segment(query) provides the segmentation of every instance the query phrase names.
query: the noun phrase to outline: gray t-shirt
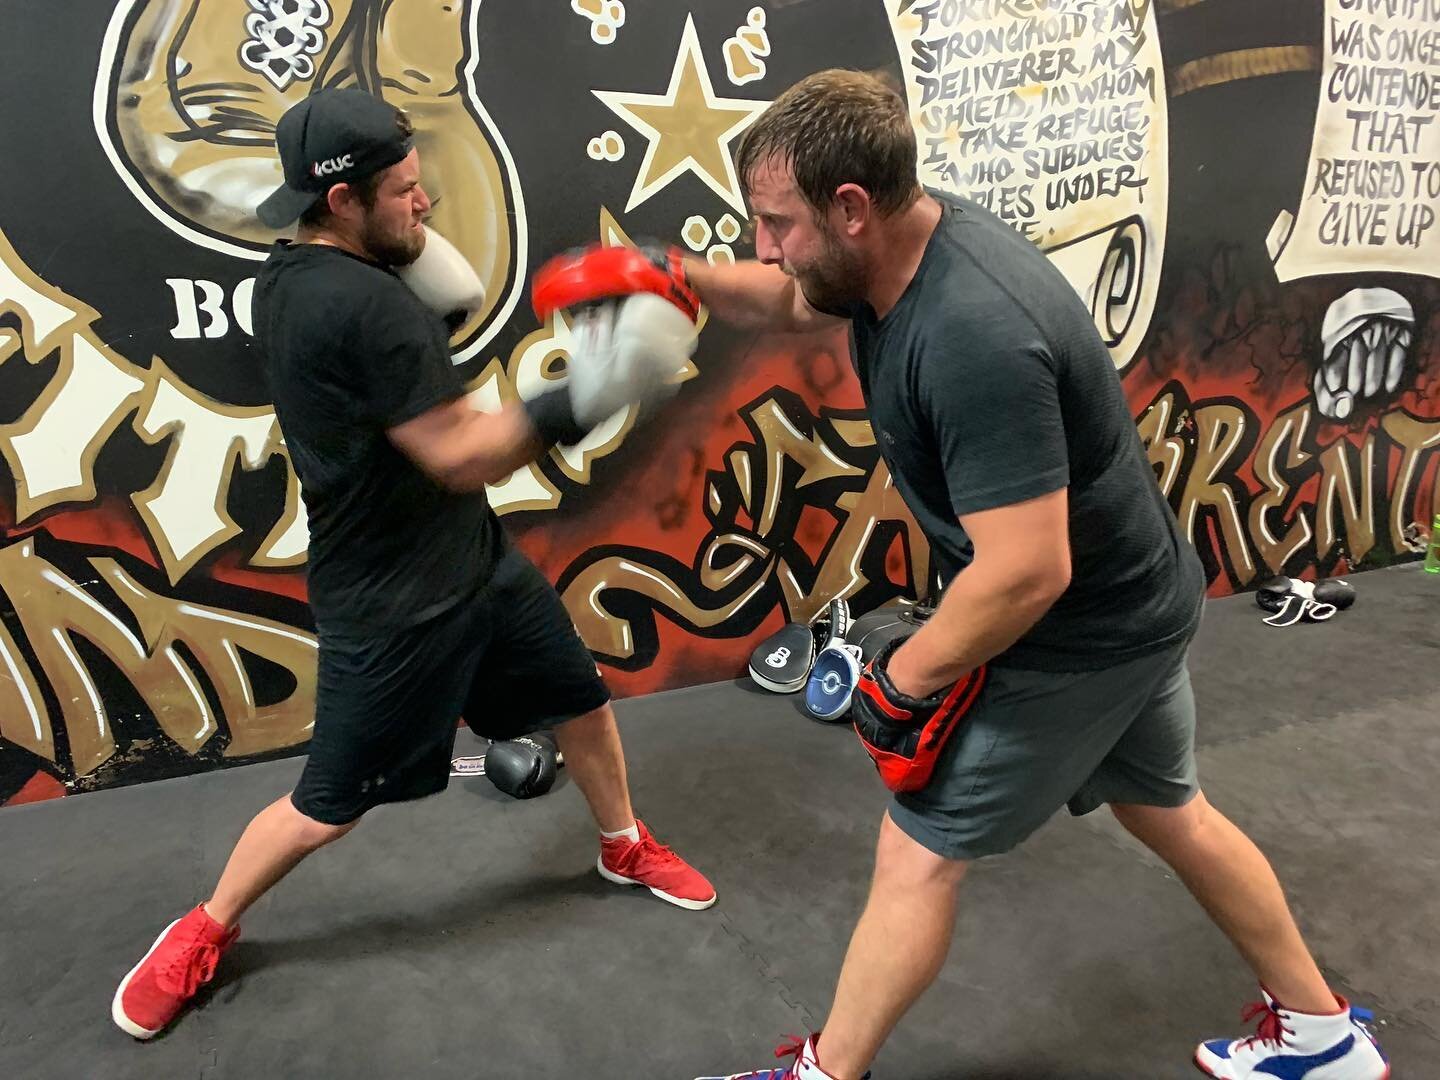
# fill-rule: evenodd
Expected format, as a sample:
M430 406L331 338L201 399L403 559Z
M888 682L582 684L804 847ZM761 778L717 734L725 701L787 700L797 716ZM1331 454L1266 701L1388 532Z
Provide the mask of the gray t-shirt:
M1182 534L1149 464L1112 360L1077 292L1032 244L974 202L931 191L944 210L911 284L883 320L867 304L850 313L856 366L878 445L901 494L929 540L943 581L947 582L973 558L973 548L957 517L1028 500L1068 486L1072 577L1068 589L1032 629L993 662L1000 666L1057 671L1092 670L1158 650L1191 632L1200 616L1206 579L1198 554Z

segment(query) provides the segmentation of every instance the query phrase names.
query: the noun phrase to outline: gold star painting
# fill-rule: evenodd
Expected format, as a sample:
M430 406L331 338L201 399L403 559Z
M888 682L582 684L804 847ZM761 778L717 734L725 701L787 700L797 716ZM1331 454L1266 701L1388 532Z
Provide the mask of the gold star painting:
M662 95L594 90L594 95L647 140L647 148L625 209L629 213L686 171L693 173L738 212L744 214L745 208L729 145L763 110L769 102L715 97L692 18L688 15L668 87Z

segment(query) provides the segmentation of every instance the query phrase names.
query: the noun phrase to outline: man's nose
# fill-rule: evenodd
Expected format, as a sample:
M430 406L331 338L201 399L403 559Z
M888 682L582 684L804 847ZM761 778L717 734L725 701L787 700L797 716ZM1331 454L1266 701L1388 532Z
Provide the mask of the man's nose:
M783 252L766 225L760 223L756 225L755 248L757 259L766 265L779 265L783 263Z

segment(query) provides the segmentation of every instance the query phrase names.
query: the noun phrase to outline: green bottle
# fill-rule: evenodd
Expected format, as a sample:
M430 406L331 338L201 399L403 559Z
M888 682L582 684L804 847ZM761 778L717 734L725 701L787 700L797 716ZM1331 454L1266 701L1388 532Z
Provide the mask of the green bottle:
M1430 539L1424 563L1424 569L1427 573L1440 574L1440 514L1436 514L1432 525Z

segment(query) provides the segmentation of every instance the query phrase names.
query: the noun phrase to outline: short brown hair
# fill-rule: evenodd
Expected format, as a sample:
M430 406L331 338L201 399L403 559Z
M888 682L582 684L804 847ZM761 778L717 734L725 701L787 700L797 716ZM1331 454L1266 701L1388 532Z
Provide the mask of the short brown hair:
M881 78L857 71L830 69L807 76L779 96L745 132L738 151L737 166L747 193L753 171L774 156L790 166L800 192L818 214L830 205L839 186L852 182L866 190L882 216L907 208L920 194L915 135L904 99Z

